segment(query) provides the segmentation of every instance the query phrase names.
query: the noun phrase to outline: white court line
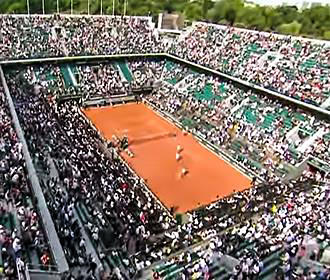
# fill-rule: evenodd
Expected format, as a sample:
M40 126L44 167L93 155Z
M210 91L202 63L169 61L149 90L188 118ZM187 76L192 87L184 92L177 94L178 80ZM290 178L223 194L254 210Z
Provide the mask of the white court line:
M252 178L241 170L240 168L236 166L236 165L225 158L220 154L215 152L206 145L195 136L194 135L194 134L190 132L190 133L197 142L209 151L211 152L222 160L224 161L241 174L247 178L252 181ZM176 126L177 127L181 130L182 128L179 127L173 122L164 116L155 108L151 105L150 105L148 101L146 99L146 103L143 103L150 109L163 119L167 121L169 123Z
M211 152L219 158L224 161L241 174L247 178L252 181L252 178L242 170L242 168L238 166L234 163L227 159L222 155L219 153L217 153L211 149L192 133L190 131L190 133L197 142L209 151ZM143 104L153 111L154 112L163 119L165 120L172 125L173 125L178 128L182 131L182 128L159 112L159 110L147 100L143 99L144 102L138 104ZM102 108L106 108L110 107L110 108L128 105L131 105L132 103L127 103L123 104L117 104L112 106L110 105L99 107L91 108L94 109ZM259 176L256 176L260 181ZM135 103L133 103L133 104L137 104Z
M120 154L115 151L114 151L116 155L125 165L131 172L133 175L142 180L142 185L145 191L150 194L153 198L161 207L168 215L173 221L175 221L174 217L171 214L169 209L163 203L151 190L148 186L144 179L140 176L138 174L129 164ZM101 144L105 144L108 140L104 137L102 133L94 124L85 114L84 111L83 113L80 107L78 111L81 115L97 133L104 143ZM111 106L105 106L108 107L113 107Z

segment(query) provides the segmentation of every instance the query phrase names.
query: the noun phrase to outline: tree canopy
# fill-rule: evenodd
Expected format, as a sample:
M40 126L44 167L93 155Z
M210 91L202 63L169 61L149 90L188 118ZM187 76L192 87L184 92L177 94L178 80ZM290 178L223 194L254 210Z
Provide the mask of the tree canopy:
M159 12L179 13L183 15L187 21L203 20L215 23L224 23L236 26L268 31L273 31L286 34L299 35L326 39L329 40L330 34L330 6L322 6L316 5L305 9L299 10L294 6L280 6L276 7L256 5L244 2L244 0L220 0L216 1L208 0L164 0L160 1L154 0L127 0L127 15L153 15L156 19ZM26 0L0 0L0 13L27 13L27 8ZM113 14L113 1L115 4L114 10L116 15L123 14L125 0L103 0L103 14ZM73 0L73 5L74 13L84 14L88 11L87 6L88 0ZM42 0L29 0L31 14L42 13ZM45 6L45 10L47 14L56 13L57 9L57 0L44 0ZM101 0L90 0L90 14L99 14L101 9ZM70 13L71 4L71 0L59 0L60 13Z

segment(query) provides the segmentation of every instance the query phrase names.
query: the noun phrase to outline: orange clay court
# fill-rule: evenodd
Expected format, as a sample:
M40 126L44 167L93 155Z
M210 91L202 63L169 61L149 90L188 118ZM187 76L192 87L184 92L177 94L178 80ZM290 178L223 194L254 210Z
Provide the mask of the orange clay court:
M127 136L130 144L129 148L134 154L133 158L128 157L125 152L121 154L141 178L145 179L149 188L167 208L173 207L180 212L185 212L210 203L228 195L235 191L243 190L249 187L251 180L242 174L226 162L205 148L190 135L184 135L182 131L143 104L128 104L115 107L92 108L82 111L89 118L106 139L111 140L114 134L118 137ZM176 155L178 145L182 146L181 159L177 162ZM187 175L182 176L181 172L184 167L188 171Z

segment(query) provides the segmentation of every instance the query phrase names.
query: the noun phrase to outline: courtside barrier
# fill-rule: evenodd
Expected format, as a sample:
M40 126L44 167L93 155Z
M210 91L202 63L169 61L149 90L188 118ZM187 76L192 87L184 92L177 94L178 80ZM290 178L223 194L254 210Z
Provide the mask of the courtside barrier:
M38 202L36 206L41 217L41 221L44 227L49 245L50 245L52 255L58 268L60 272L66 272L69 268L66 258L57 233L43 194L35 168L29 151L27 145L24 134L19 121L12 98L9 91L5 78L1 65L0 66L0 76L10 111L12 118L13 124L19 140L22 145L22 149L24 158L26 163L26 167L28 174L29 179L31 183L32 188L31 189L34 195Z

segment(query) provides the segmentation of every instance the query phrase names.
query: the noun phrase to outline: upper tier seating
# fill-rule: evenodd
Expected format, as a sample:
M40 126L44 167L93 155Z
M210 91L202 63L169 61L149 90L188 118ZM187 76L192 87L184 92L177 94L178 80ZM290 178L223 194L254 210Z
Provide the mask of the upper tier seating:
M186 59L261 86L295 98L305 102L320 106L330 97L330 46L328 42L306 40L298 37L283 36L269 33L238 29L236 28L198 23L186 34L184 38L174 44L171 53Z
M96 16L91 17L77 16L22 16L0 15L0 60L4 60L64 56L103 55L160 52L168 43L161 41L154 29L150 25L149 18L137 17L126 18L106 16L102 17Z
M330 46L328 42L322 41L313 41L296 37L284 36L274 34L201 23L196 24L185 36L180 36L178 40L169 41L158 34L149 22L149 18L137 17L126 18L106 16L102 17L98 16L87 17L81 16L11 16L5 15L0 17L1 30L0 37L0 51L2 60L62 56L103 55L160 52L169 52L183 58L211 68L271 90L281 93L305 102L326 108L330 107Z

